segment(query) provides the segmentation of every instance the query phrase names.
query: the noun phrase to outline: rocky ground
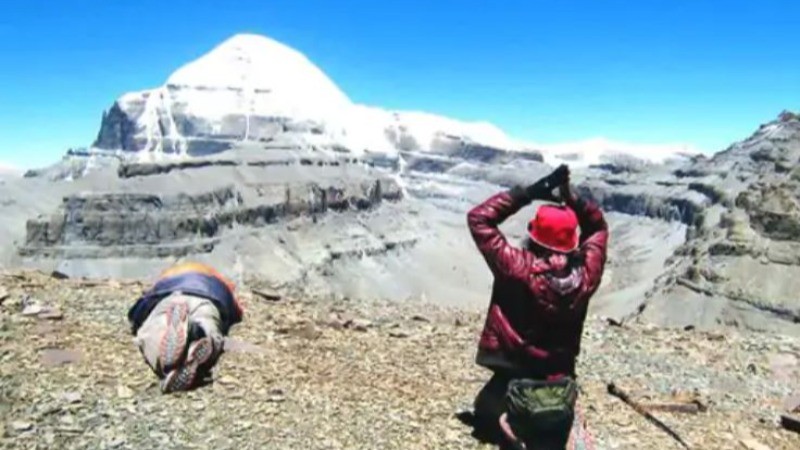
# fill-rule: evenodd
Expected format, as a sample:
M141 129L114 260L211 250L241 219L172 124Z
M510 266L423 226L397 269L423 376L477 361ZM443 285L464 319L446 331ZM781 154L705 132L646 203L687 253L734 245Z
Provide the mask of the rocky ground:
M0 448L119 448L276 448L297 449L378 448L492 448L475 440L454 414L468 406L488 374L472 363L483 311L436 307L419 303L394 304L292 299L269 300L243 289L248 316L232 333L229 350L216 370L213 383L190 393L164 396L133 345L124 313L144 285L135 283L59 280L42 273L2 274L0 291L0 416L3 427ZM695 449L800 449L800 435L782 430L776 422L786 398L798 391L800 339L733 331L710 333L659 329L637 324L614 326L597 317L589 319L580 369L584 392L580 402L598 448L679 449L673 440L605 391L611 380L637 398L664 401L693 397L709 407L698 414L655 412Z

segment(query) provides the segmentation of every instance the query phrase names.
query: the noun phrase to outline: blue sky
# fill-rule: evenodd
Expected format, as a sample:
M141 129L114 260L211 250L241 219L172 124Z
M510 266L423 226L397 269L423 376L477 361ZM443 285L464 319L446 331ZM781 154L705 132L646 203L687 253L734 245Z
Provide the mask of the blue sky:
M86 146L94 140L102 112L123 92L159 86L173 70L238 32L265 34L301 51L319 66L355 101L389 108L423 110L469 120L489 120L515 137L538 142L573 141L602 136L612 140L643 143L687 142L707 151L716 151L744 137L784 109L800 109L800 1L625 1L611 0L405 1L401 2L351 1L84 1L61 2L5 0L0 17L0 161L28 168L57 160L69 146Z

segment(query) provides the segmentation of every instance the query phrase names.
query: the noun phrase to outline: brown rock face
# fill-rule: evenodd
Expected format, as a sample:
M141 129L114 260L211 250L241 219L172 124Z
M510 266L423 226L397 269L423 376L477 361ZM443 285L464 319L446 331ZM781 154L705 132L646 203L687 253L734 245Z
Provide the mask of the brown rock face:
M661 286L654 291L650 301L642 311L642 316L660 323L683 324L695 321L708 326L724 324L797 333L800 320L800 302L796 294L800 288L800 182L795 168L800 161L800 120L796 115L784 114L777 120L764 125L748 139L736 144L695 169L704 175L703 182L714 187L723 199L736 199L732 202L712 201L702 213L703 225L697 227L673 259L676 265L662 277ZM697 289L688 289L686 283L675 284L682 276L691 279Z

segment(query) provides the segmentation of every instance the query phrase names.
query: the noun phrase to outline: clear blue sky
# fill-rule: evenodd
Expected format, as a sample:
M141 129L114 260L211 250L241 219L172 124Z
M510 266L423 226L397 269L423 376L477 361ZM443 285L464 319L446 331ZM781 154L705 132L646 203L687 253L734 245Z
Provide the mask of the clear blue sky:
M800 109L800 1L679 1L557 0L481 1L267 1L76 1L5 0L0 18L0 160L29 168L58 159L67 147L87 145L94 140L102 112L123 92L159 86L173 70L237 32L264 33L301 51L323 69L354 101L391 108L424 110L463 119L492 121L515 137L542 142L571 141L600 136L615 140L648 143L687 142L712 152L750 134L759 124L772 119L783 109Z

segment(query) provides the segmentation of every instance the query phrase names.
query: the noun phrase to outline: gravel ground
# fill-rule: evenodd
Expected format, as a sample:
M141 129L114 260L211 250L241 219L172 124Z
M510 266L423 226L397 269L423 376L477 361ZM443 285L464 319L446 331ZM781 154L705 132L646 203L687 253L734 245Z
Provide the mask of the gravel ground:
M161 395L154 377L133 345L126 318L127 309L144 286L111 281L92 286L78 280L58 280L40 273L15 273L0 277L0 416L3 428L0 448L41 449L148 449L152 448L279 449L490 449L472 438L469 430L454 415L467 407L489 373L473 364L475 346L483 317L482 310L448 309L420 303L401 304L310 301L286 298L274 302L245 293L246 319L232 331L228 350L217 367L213 383L189 393ZM584 392L580 402L599 449L659 449L680 448L669 436L647 422L619 400L606 394L606 384L612 381L639 399L666 401L677 397L698 399L709 407L699 414L655 412L695 449L800 449L800 435L782 430L776 422L786 397L798 392L800 341L794 338L729 330L712 333L659 329L639 324L616 327L594 316L588 321L579 371Z

